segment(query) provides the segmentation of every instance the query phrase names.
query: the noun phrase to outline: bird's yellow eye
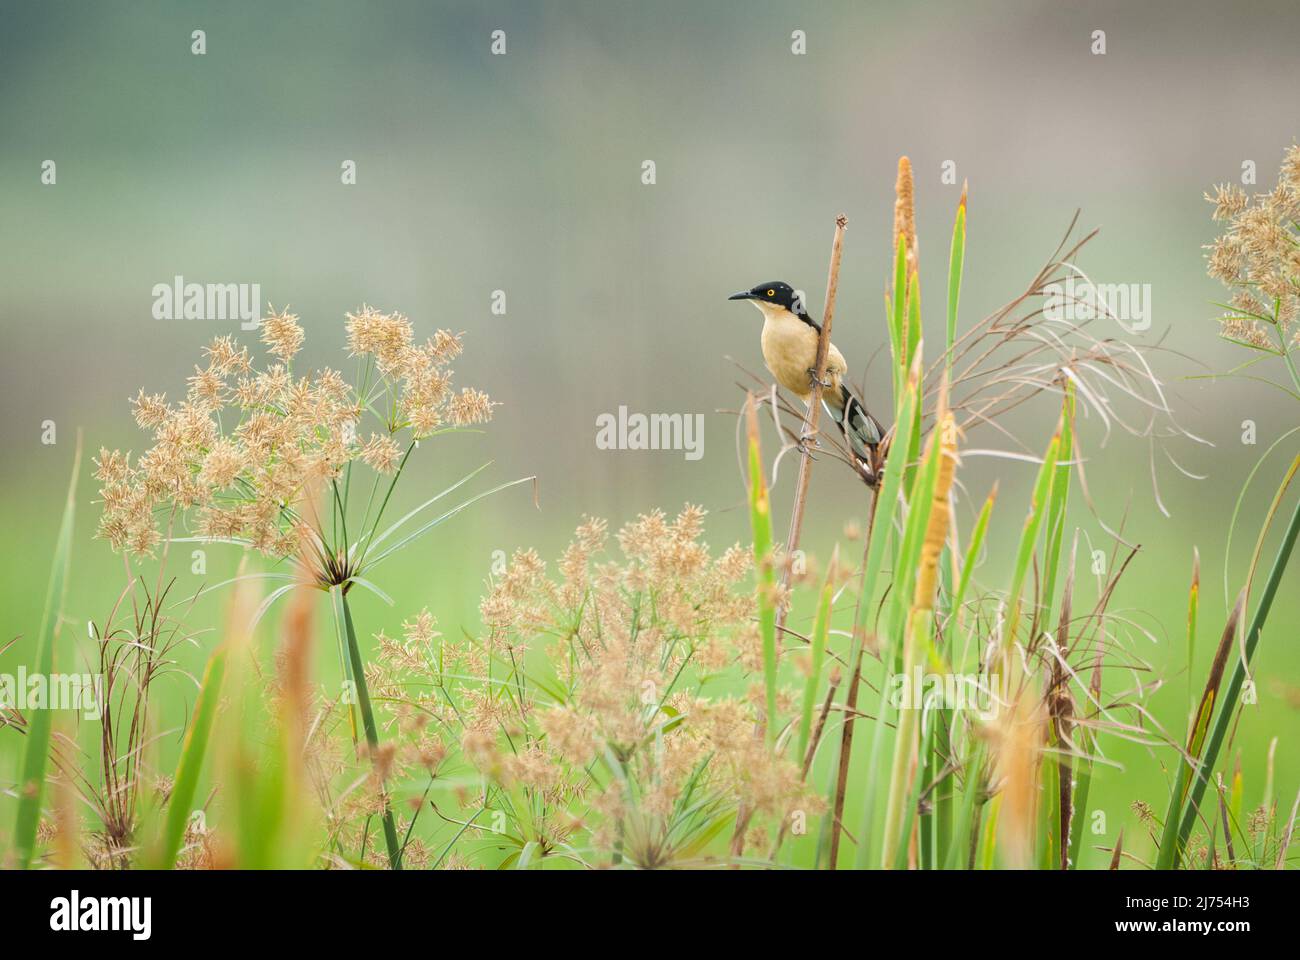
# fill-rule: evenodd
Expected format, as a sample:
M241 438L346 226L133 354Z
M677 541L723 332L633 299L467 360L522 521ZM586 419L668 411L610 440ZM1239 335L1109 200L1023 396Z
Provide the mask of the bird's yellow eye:
M770 297L774 296L775 292L774 289L769 289L766 293L767 296Z

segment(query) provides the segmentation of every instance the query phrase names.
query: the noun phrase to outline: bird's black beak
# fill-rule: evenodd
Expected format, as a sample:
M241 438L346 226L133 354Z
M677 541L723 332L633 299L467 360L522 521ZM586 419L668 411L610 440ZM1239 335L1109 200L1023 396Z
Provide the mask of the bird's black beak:
M735 293L728 297L728 300L745 300L756 299L751 291L746 290Z

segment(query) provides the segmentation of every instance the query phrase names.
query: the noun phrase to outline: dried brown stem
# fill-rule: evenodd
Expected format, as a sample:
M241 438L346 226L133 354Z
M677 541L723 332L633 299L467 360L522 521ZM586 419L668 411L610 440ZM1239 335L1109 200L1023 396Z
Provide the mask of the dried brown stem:
M814 441L818 431L826 363L829 347L842 253L843 239L848 219L842 214L836 218L822 324L818 343L811 397L805 417L803 436L805 442ZM788 588L791 576L790 559L798 548L806 506L812 466L812 455L805 452L800 465L785 552L786 562L781 573L781 594ZM783 604L778 608L776 622L778 630L784 625L788 612L788 604Z
M802 762L801 771L801 779L806 781L832 707L834 695L839 686L838 669L832 676L830 684ZM777 838L769 854L768 860L775 861L787 833L788 821L783 819Z
M846 798L848 774L851 755L853 731L863 654L867 643L861 642L855 662L849 665L848 689L845 704L845 718L842 727L836 790L832 820L828 869L836 869L840 838L843 831L842 816ZM878 498L873 490L864 540L863 559L864 576L874 527ZM859 618L855 609L854 623L856 631ZM859 593L858 604L865 601Z
M805 416L802 443L815 440L820 416L821 400L841 261L843 238L848 219L842 214L836 218L822 324L816 356L811 398ZM785 552L786 562L783 566L780 583L780 595L784 596L789 586L791 575L790 559L798 548L806 505L811 474L812 456L806 450L800 466ZM738 812L731 845L732 857L738 860L743 854L745 832L751 813L743 809ZM788 612L788 603L780 603L776 612L776 630L779 635L783 631ZM751 432L756 429L753 397L746 403Z

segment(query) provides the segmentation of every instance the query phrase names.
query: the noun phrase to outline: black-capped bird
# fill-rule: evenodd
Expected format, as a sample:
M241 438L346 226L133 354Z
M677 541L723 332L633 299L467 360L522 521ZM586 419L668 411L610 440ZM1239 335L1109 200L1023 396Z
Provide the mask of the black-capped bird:
M811 402L816 374L816 355L822 326L809 315L799 294L788 283L771 281L731 295L729 300L748 300L763 314L764 323L761 335L761 347L765 364L780 386L794 394L806 404ZM852 465L868 486L876 487L883 460L884 430L844 381L848 366L841 352L832 344L828 344L822 399L825 409L843 432Z

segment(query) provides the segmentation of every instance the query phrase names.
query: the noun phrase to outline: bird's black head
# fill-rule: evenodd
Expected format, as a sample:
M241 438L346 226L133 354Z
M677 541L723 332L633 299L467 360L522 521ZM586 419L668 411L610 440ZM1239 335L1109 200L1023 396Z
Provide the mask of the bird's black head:
M773 281L759 284L749 290L737 292L729 297L730 300L748 300L769 303L786 309L797 315L803 315L806 311L801 294L788 284L780 281Z

